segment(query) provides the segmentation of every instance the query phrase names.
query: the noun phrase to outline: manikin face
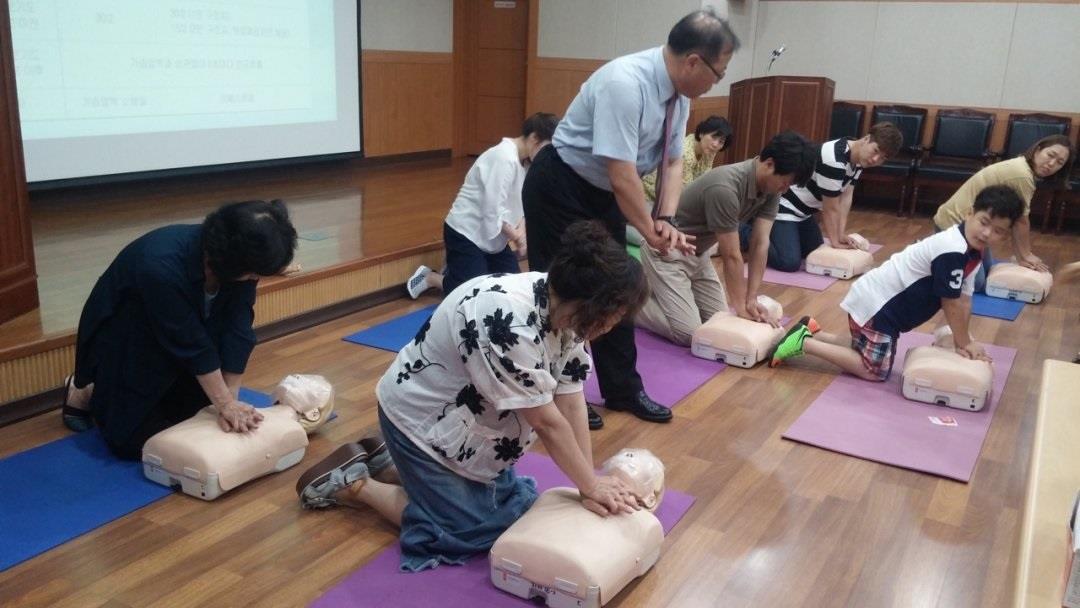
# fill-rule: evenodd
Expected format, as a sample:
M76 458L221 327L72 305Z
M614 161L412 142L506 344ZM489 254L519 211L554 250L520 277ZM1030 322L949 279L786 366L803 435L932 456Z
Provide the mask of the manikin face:
M1052 176L1063 167L1069 158L1069 150L1064 145L1056 144L1039 149L1034 155L1034 172L1038 178L1046 178Z
M987 246L996 245L1008 238L1010 234L1012 225L1009 219L1004 217L993 217L985 209L970 214L964 224L964 230L965 236L970 246L980 251L984 250Z

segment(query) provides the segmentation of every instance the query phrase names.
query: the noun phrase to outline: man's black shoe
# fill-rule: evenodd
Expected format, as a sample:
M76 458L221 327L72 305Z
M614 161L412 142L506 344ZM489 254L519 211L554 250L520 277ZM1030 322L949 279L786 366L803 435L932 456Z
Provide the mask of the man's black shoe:
M631 413L641 419L652 422L669 422L672 417L671 410L655 402L643 391L639 391L637 395L628 400L606 400L605 407L610 410L617 411L625 411Z
M599 430L604 426L604 422L602 418L591 405L587 404L588 425L590 430Z

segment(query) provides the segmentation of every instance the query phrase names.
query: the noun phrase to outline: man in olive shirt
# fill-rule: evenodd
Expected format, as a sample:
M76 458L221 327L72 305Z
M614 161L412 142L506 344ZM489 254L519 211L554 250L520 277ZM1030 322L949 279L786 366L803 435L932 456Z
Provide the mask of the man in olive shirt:
M729 302L724 289L725 283L731 296L730 303L740 317L776 324L779 320L769 318L756 299L766 264L771 226L777 212L779 195L792 185L804 183L813 173L816 157L815 146L796 132L788 131L773 137L757 157L738 163L714 168L690 184L681 195L675 220L681 231L696 238L698 255L688 255L673 249L662 255L645 246L641 250L641 260L651 291L649 299L636 317L636 324L679 344L689 346L694 330L718 311L727 309ZM754 223L749 252L749 277L743 277L744 262L740 247L738 229L740 222ZM720 281L711 259L715 244L724 267L724 284Z

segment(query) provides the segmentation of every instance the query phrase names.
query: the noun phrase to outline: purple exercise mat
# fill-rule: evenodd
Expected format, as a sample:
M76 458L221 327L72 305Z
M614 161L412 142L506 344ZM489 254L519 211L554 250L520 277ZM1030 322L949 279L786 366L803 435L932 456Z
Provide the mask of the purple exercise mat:
M763 275L763 281L769 283L796 287L818 291L823 291L840 279L832 277L812 274L805 271L805 259L800 266L800 270L796 272L783 272L770 268L766 268ZM870 253L875 253L883 247L879 244L871 244L869 249Z
M990 403L979 413L906 400L902 395L901 373L907 350L915 346L931 344L934 337L920 333L909 333L901 336L892 375L886 383L873 383L845 374L839 375L785 432L782 437L842 453L882 463L929 473L965 482L969 481L1015 358L1016 349L986 344L987 353L993 358L994 378ZM934 425L929 416L951 416L959 423L956 427Z
M637 369L642 378L644 389L653 400L670 409L691 392L725 368L726 364L696 357L691 354L689 348L674 344L644 329L635 328L635 339L638 354ZM584 393L587 402L594 405L603 405L596 374L591 372L585 384Z
M314 602L312 606L323 608L368 607L376 608L438 606L442 608L471 608L483 606L536 606L532 602L510 595L495 588L490 581L489 563L485 556L475 558L461 566L443 566L418 573L403 573L399 571L400 547L396 542L370 562L346 578ZM557 486L573 486L549 457L529 452L516 465L517 473L534 477L540 492ZM667 534L687 512L695 499L688 495L668 489L656 514Z

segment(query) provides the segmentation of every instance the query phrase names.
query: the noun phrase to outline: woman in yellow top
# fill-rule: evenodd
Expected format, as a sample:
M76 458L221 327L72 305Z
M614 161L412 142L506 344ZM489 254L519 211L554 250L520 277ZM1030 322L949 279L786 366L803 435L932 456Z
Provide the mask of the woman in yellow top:
M726 149L732 137L733 131L731 125L725 118L712 115L699 122L692 134L686 136L683 146L683 169L682 178L684 187L707 171L712 168L717 153ZM654 171L642 177L642 183L650 208L655 205L657 172ZM634 227L627 225L627 242L641 247L643 239Z
M942 231L962 222L970 213L975 198L986 186L1005 185L1017 190L1025 204L1022 217L1014 223L1012 230L1013 244L1018 263L1026 267L1042 271L1049 269L1031 250L1029 217L1031 200L1035 192L1037 179L1047 182L1054 187L1061 185L1067 180L1074 161L1075 151L1069 139L1062 135L1053 135L1041 139L1031 146L1023 155L987 166L968 179L936 212L933 221L936 231ZM993 259L988 250L983 250L983 267L977 272L975 286L980 293L985 287L985 278Z

